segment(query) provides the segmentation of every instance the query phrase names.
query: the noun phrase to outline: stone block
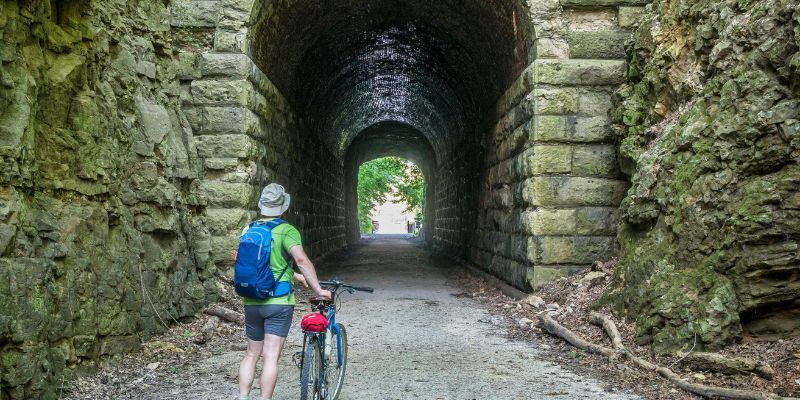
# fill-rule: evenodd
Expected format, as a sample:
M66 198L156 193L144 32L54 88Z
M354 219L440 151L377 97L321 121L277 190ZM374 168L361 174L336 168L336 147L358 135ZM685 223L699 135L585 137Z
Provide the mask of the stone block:
M631 34L624 31L600 31L598 32L570 32L568 36L569 50L569 57L575 59L579 58L588 59L625 59L624 43Z
M583 207L575 210L575 233L579 235L585 235L589 236L598 235L614 235L616 232L616 228L618 221L618 212L616 208L612 207Z
M510 86L498 101L496 107L496 114L498 119L508 112L512 108L518 105L524 96L532 90L532 77L534 70L534 64L530 64Z
M592 117L599 116L607 116L612 106L611 96L609 92L601 89L596 89L594 90L581 90L579 94L579 105L578 112L583 115Z
M572 156L572 172L574 175L585 176L610 177L617 176L619 172L615 146L611 145L592 145L590 146L574 146Z
M250 77L255 66L249 56L239 53L205 53L201 55L200 64L200 69L202 76L207 78L216 76L225 77L237 78L241 79Z
M576 209L561 209L541 208L542 207L523 212L523 223L526 229L526 233L533 235L568 235L575 234L576 230Z
M191 83L191 89L193 97L193 101L195 105L209 105L222 106L226 105L247 107L252 110L255 109L257 100L255 89L250 81L245 79L231 80L220 80L212 79L210 80L196 80Z
M526 99L527 103L526 106L530 108L529 113L533 115L543 115L547 114L552 115L575 114L579 111L579 95L577 90L573 88L536 88Z
M260 146L251 136L235 134L233 135L205 135L196 137L198 156L202 158L257 158L260 152Z
M627 188L627 183L619 180L595 178L548 176L540 176L527 179L523 186L523 199L530 206L616 206L620 204Z
M607 117L581 117L571 116L541 115L533 118L529 132L529 140L535 142L566 142L581 143L604 142L611 141L611 124Z
M618 12L618 22L620 27L625 28L630 28L634 27L637 23L638 19L645 13L645 8L642 6L620 6Z
M222 6L222 13L218 24L220 27L231 28L240 28L249 23L253 11L255 0L221 0Z
M625 62L621 60L582 60L578 59L550 60L535 60L534 83L569 86L590 85L618 85L625 81Z
M557 37L542 37L536 39L534 48L535 50L537 59L548 58L552 58L563 59L568 57L569 51L569 46L567 41L565 38Z
M204 166L206 170L223 170L235 168L240 165L240 161L238 157L234 158L204 158Z
M257 115L247 108L241 107L221 107L208 106L204 107L200 107L200 123L195 129L195 133L201 135L213 134L215 135L238 134L245 134L257 137L261 137L266 133L264 128L262 130L261 121Z
M604 31L614 29L617 25L617 13L615 8L608 7L602 8L582 8L569 10L567 14L569 21L569 31Z
M570 237L537 237L537 243L541 250L541 259L536 261L546 264L559 264L574 263L578 257L574 239Z
M197 53L184 51L177 54L176 78L180 80L191 80L198 79L202 76L199 64L199 57Z
M535 116L531 124L529 140L536 142L564 142L585 143L610 141L612 137L609 119L603 116L595 117L557 116L544 115L546 116Z
M571 133L572 142L598 142L610 140L612 136L610 122L607 116L597 116L593 117L581 117L569 119L567 126Z
M170 5L170 24L175 27L209 28L216 27L220 17L221 11L221 2L218 0L175 0Z
M201 181L197 186L197 193L207 199L208 205L217 208L241 208L250 209L255 207L257 198L256 190L251 184L245 183L231 183L215 181Z
M597 260L607 260L617 253L615 237L559 237L545 236L536 238L537 244L541 250L541 257L539 261L543 264L590 264Z
M213 43L214 51L220 53L239 53L248 54L247 42L248 31L245 27L240 29L236 30L217 29L214 33Z
M572 275L586 268L586 265L536 265L528 268L528 280L531 287L535 290L540 288L545 284L567 276Z
M533 147L533 153L528 155L528 162L529 168L528 175L559 173L570 173L572 160L572 147L568 145L540 145Z

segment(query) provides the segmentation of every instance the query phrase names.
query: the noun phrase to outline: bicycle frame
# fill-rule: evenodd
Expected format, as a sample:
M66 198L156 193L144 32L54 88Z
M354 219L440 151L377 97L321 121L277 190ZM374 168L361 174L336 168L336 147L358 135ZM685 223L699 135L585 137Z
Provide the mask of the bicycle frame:
M321 313L328 320L328 328L323 332L305 332L302 353L304 358L308 347L312 339L316 340L320 348L320 365L317 377L317 383L320 396L325 395L322 399L327 398L328 392L327 372L330 355L326 353L328 334L335 336L337 353L336 354L337 364L340 374L333 388L337 397L340 390L345 366L346 349L343 349L343 341L342 337L345 332L337 325L336 316L338 296L344 292L354 293L360 291L372 293L374 289L367 287L358 287L345 284L337 280L319 282L322 286L331 288L331 300L311 300L312 310ZM303 365L307 360L301 359L299 366ZM303 382L304 373L301 373L301 385Z
M322 305L318 306L318 311L324 315L328 321L328 327L325 332L317 333L306 332L303 344L303 354L305 354L305 349L310 337L316 337L322 350L325 349L328 331L336 338L337 344L337 365L340 369L343 363L342 354L341 329L336 324L336 309L335 302L332 297L331 305ZM321 363L321 369L319 372L319 381L323 391L328 389L324 387L327 363L326 355L323 350L322 355L323 359Z

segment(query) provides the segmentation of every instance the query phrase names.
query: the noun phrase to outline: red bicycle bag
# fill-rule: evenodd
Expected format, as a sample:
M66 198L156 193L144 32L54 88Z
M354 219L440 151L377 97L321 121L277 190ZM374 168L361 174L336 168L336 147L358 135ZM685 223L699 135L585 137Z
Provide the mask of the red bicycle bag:
M315 313L308 314L303 317L301 321L301 328L303 331L320 333L325 331L328 326L328 322L326 318L321 314L317 312L313 312Z

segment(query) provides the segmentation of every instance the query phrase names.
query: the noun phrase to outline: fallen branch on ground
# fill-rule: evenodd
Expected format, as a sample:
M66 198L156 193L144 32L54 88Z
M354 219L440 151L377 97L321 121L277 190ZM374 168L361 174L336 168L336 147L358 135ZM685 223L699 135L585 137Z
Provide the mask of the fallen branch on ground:
M741 357L726 357L720 354L714 353L697 352L685 354L677 354L683 358L683 362L689 364L692 369L707 370L711 370L730 375L737 374L745 374L753 373L765 379L770 380L774 378L775 372L773 368L766 364L755 360Z
M213 338L220 323L220 318L216 316L211 316L207 322L202 326L198 336L194 342L197 344L203 344Z
M593 312L590 317L590 322L602 327L615 345L616 350L589 342L580 337L554 320L547 313L540 314L542 327L552 334L564 340L578 348L591 353L600 354L610 357L620 354L626 357L639 367L657 373L682 389L697 395L710 398L720 398L738 400L792 400L792 398L785 398L772 393L744 390L721 388L691 383L682 379L670 369L658 366L634 355L622 345L622 341L615 324L609 317Z
M204 312L209 315L216 316L226 321L242 325L244 324L244 315L236 311L225 308L218 305L212 305L207 308Z

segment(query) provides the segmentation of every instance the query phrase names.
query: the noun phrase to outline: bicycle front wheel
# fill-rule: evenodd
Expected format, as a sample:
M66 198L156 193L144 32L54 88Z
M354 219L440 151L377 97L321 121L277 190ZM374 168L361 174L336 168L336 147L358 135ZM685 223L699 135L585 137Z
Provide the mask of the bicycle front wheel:
M319 379L319 375L321 370L322 356L319 342L316 337L309 336L306 345L302 361L300 380L300 400L320 400L321 398Z
M329 400L336 400L339 396L342 389L347 362L348 348L347 334L345 328L342 324L337 323L339 334L334 333L331 337L331 352L328 361L328 366L326 376L330 377L329 383L333 386L327 386L333 390L328 391L330 392Z

